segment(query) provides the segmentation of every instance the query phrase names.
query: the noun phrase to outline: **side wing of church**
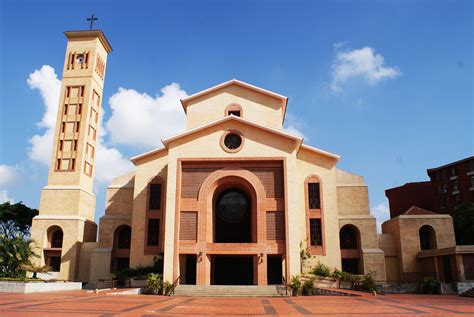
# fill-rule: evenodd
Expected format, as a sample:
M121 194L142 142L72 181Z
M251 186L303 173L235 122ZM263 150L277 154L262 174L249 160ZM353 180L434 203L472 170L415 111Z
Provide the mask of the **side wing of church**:
M98 130L97 118L99 114L107 53L112 49L101 31L65 32L69 40L63 72L62 90L48 185L43 189L39 216L33 220L32 236L41 250L40 262L49 265L57 278L94 282L124 268L153 265L157 257L163 258L163 280L185 284L210 285L258 285L281 284L292 276L308 271L318 262L355 274L375 272L378 281L404 281L405 277L423 270L417 259L419 244L401 244L400 232L410 227L400 227L397 219L383 225L383 235L377 235L375 218L370 214L367 187L362 177L337 169L340 156L304 144L302 138L284 131L283 126L288 99L284 96L237 80L229 81L195 94L181 101L187 120L187 131L162 139L163 147L131 158L135 168L134 172L116 178L108 188L105 215L101 217L98 233L94 218L95 197L92 192L94 153ZM442 234L446 239L438 240L438 248L455 246L451 217L447 216L426 217L416 214L404 216L416 220L408 233L417 241L419 226L435 223L437 234ZM307 248L312 257L302 265L300 251ZM428 267L432 260L423 260Z

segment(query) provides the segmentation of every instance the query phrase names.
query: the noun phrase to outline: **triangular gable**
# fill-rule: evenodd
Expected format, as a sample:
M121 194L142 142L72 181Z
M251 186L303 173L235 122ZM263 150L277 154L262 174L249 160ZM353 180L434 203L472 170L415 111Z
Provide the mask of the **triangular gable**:
M261 125L244 119L233 115L230 115L217 120L202 126L192 129L186 131L170 137L161 140L165 147L168 148L168 144L173 141L179 139L183 138L198 132L209 128L228 121L235 121L240 122L253 127L267 131L286 138L291 139L297 142L297 149L301 146L303 140L301 137L290 134L283 131L267 127Z
M433 212L419 207L417 206L413 206L408 209L408 210L401 214L406 215L435 215L437 214Z
M227 121L234 120L248 125L260 129L267 131L286 138L291 139L297 142L297 147L298 151L302 148L317 153L321 155L327 156L338 161L340 158L338 155L328 152L303 144L303 138L288 133L283 131L266 127L246 120L240 117L230 115L210 123L175 135L161 140L164 145L164 147L153 150L130 158L130 159L134 164L138 160L158 153L163 151L167 151L169 143L175 140L177 140L214 126Z
M280 100L282 106L283 118L285 117L286 109L288 101L288 97L273 92L250 84L240 81L236 79L232 79L232 80L225 82L204 90L194 94L184 99L180 100L184 110L187 114L187 108L189 103L197 98L201 97L216 91L232 85L236 85L242 87L253 90L255 91L269 96Z

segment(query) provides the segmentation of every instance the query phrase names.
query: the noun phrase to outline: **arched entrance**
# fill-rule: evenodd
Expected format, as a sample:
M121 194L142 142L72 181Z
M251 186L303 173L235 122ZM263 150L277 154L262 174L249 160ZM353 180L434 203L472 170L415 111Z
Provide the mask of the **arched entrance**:
M214 243L248 243L252 242L252 230L251 226L252 222L251 215L251 201L248 195L243 190L236 188L230 188L221 192L217 197L214 207Z
M253 219L253 204L251 196L241 187L237 184L229 183L222 186L217 189L214 194L213 215L213 243L252 243L255 235L252 229ZM214 255L211 260L211 283L217 285L250 285L254 284L254 256L250 255Z
M341 263L342 271L345 272L355 274L360 274L362 273L360 257L360 234L358 228L353 225L347 225L343 226L340 230L340 239L341 259Z
M131 227L128 225L122 225L118 227L114 230L113 248L111 262L111 272L118 272L124 269L129 268L130 256L131 234Z

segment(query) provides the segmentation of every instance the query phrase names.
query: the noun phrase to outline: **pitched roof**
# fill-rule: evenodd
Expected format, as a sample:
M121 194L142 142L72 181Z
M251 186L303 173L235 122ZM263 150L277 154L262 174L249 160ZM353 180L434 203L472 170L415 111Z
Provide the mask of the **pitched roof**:
M222 83L201 91L185 98L180 100L184 110L187 114L187 107L189 102L199 97L210 93L231 85L236 85L256 91L262 93L280 100L282 106L283 118L285 117L286 109L288 101L288 97L284 96L268 90L252 85L236 79L233 79L226 82Z
M401 214L404 215L436 215L437 213L415 206L413 206L408 209L408 210Z
M243 123L281 136L287 138L291 139L297 142L297 147L298 151L302 148L306 149L313 152L331 157L337 160L341 159L338 155L303 144L303 138L301 137L290 134L284 131L271 128L249 121L237 116L231 115L219 119L202 126L192 129L183 132L167 138L161 140L164 146L136 156L129 159L134 163L138 160L145 157L164 151L168 150L168 144L173 141L187 136L200 131L219 124L228 121L235 121Z
M237 116L233 115L229 115L204 125L183 132L167 138L161 140L167 149L169 142L170 142L175 140L208 128L219 124L228 121L235 121L239 122L261 129L277 134L284 137L292 139L298 142L298 147L302 144L303 138L288 133L283 131L271 128L249 121Z

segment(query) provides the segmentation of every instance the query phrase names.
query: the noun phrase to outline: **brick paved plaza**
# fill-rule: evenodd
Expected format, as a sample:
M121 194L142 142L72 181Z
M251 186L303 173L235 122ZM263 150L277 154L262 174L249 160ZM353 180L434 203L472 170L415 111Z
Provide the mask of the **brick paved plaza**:
M340 316L349 315L374 315L378 316L391 315L418 316L433 315L446 316L459 314L474 316L474 299L455 296L425 295L388 295L353 297L328 296L274 298L214 298L192 297L169 297L134 295L113 295L102 292L98 294L90 293L83 291L71 291L71 292L32 294L14 294L0 293L0 316L112 316L116 315L125 316L173 316L182 315L186 316L209 315L268 315L292 316L307 315L336 315Z

